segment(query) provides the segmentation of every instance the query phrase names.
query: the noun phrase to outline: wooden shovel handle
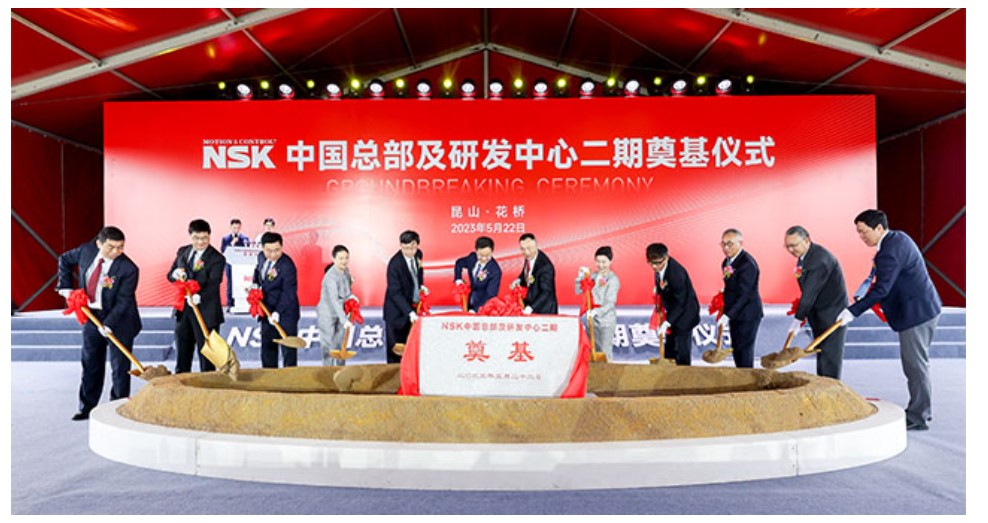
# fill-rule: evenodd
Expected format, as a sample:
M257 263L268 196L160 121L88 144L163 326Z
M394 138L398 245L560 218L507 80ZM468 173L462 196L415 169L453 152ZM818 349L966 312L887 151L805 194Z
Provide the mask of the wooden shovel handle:
M108 332L108 337L113 343L131 362L141 373L145 368L136 358L119 340L112 332ZM88 307L83 306L82 309L84 313L94 325L101 329L105 328L103 325L92 313Z
M796 333L795 331L790 331L792 332L789 332L786 340L782 350L788 349Z
M841 322L837 321L819 336L814 339L804 350L804 351L808 353L814 351L817 346L821 343L835 331L841 327Z
M258 302L262 309L268 319L268 322L275 327L278 332L281 336L281 339L288 338L288 336L279 323L271 321L271 316L270 312L264 304L263 302Z
M347 344L349 336L350 331L350 327L347 327L344 332L344 336L342 341L341 350L341 354L345 354L347 350ZM347 315L348 322L352 322L352 312Z
M199 308L192 300L188 300L188 304L192 307L196 317L199 325L203 333L204 338L208 344L209 333L205 324L204 319ZM188 288L186 288L186 295L190 296L192 295Z

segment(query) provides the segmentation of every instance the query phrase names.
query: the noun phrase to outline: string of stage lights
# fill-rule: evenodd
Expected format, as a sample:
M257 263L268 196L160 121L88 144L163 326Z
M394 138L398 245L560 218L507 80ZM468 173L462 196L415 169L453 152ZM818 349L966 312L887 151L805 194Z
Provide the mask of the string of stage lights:
M221 98L240 100L289 100L299 98L335 100L365 98L373 99L392 98L415 98L419 99L446 98L472 99L479 96L478 87L471 79L462 80L457 90L453 78L444 78L436 90L428 79L419 79L413 90L406 79L399 78L390 83L390 91L385 83L377 79L364 82L356 78L345 84L332 82L319 86L313 79L306 82L299 92L290 83L280 83L275 90L268 80L253 82L239 82L233 89L224 81L217 83ZM754 93L755 79L751 74L743 78L721 77L714 82L703 74L690 79L683 77L667 82L661 77L653 78L652 85L646 89L637 78L621 82L612 76L602 83L587 78L578 83L575 96L585 99L601 96L690 96L748 94ZM523 78L515 78L508 86L496 78L488 84L486 94L487 99L518 98L542 99L551 97L562 98L573 96L572 87L566 78L560 78L552 84L543 79L536 79L529 88Z

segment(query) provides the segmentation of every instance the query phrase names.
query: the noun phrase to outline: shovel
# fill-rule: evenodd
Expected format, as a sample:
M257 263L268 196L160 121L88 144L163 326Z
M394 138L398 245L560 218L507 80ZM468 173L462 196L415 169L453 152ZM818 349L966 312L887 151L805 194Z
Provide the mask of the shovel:
M275 339L274 342L290 348L301 349L306 348L306 342L302 338L295 336L288 336L280 324L270 320L271 314L263 302L258 302L261 308L268 319L268 322L276 328L282 339Z
M783 367L789 365L802 358L821 351L815 348L835 331L841 327L841 322L837 321L819 336L817 337L804 349L789 346L795 334L794 332L790 332L788 336L784 348L779 352L766 355L761 358L761 364L763 368L774 369Z
M347 351L347 344L350 333L350 327L346 327L342 342L341 348L337 350L331 350L330 353L331 357L342 360L348 359L356 355L356 351ZM352 321L352 312L348 316L348 321Z
M593 322L593 318L588 315L587 320L591 348L590 361L593 362L606 362L607 360L606 354L596 349L594 329ZM586 292L588 311L592 309L592 295Z
M702 354L702 358L705 362L713 364L718 363L724 360L726 356L732 353L734 349L722 349L722 344L723 326L718 324L717 335L716 349L706 351Z
M239 362L232 349L226 341L217 331L208 331L201 313L197 305L193 301L189 300L205 339L205 343L202 349L202 353L208 360L214 364L219 371L225 374L231 379L236 382L240 366ZM186 289L187 296L191 296L191 291Z
M142 365L130 351L126 348L112 332L108 332L108 337L111 341L130 361L137 368L129 371L130 374L148 381L157 377L165 376L171 374L164 365L158 365L154 367L146 367ZM96 327L100 329L104 329L103 325L92 313L88 307L82 305L81 310Z

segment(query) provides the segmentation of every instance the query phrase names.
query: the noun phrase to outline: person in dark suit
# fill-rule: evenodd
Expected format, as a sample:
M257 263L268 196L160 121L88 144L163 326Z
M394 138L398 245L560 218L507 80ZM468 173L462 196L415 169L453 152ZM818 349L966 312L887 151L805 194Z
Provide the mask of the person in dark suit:
M424 290L428 292L424 285L424 271L422 265L423 254L419 248L420 238L417 232L407 229L399 235L400 250L389 260L387 268L387 283L383 309L387 350L387 363L400 363L402 357L394 352L394 346L399 343L405 343L413 323L418 320L416 308L420 300L420 293Z
M743 247L743 235L739 230L731 228L724 231L721 242L721 247L725 257L721 265L724 281L723 297L724 301L724 312L718 322L718 326L728 326L731 335L732 354L737 368L754 368L754 351L758 329L764 314L759 291L760 270L755 259Z
M261 359L263 368L278 368L278 345L273 340L281 337L273 323L279 324L288 336L296 336L298 332L298 324L300 317L300 308L297 292L297 272L294 262L283 250L283 239L279 233L265 232L260 239L264 260L259 262L254 272L253 283L263 291L263 302L272 315L268 318L259 318L261 325ZM281 346L283 367L297 367L297 349Z
M927 430L932 419L931 397L932 385L929 370L929 350L942 307L942 302L930 278L921 252L912 239L902 231L889 230L887 217L883 211L873 209L864 211L855 218L856 229L862 241L877 250L874 260L874 282L859 300L840 313L838 319L846 325L876 304L880 305L889 325L899 336L901 358L910 398L906 411L907 430Z
M58 273L57 292L67 299L74 288L85 289L89 298L89 308L105 327L99 330L91 321L83 325L82 374L79 392L79 411L71 418L78 421L88 419L90 411L98 404L103 388L109 334L113 333L125 347L132 348L134 340L141 330L142 326L135 295L139 279L139 270L132 260L124 254L125 235L118 227L106 226L99 232L95 242L88 242L61 255L58 260ZM112 346L110 353L112 387L110 393L110 401L130 397L130 361L121 351Z
M662 357L675 359L677 365L686 366L691 365L692 331L698 325L700 320L698 300L690 278L685 268L669 255L667 246L661 243L654 243L647 246L646 255L649 264L655 273L655 293L661 295L661 302L666 311L666 317L657 332L662 333L669 331L665 344L665 353Z
M225 257L210 244L211 229L209 223L201 219L197 219L190 222L188 229L192 243L179 248L167 277L170 282L189 280L193 280L199 283L201 291L188 297L187 302L196 304L199 308L208 331L218 330L224 319L219 290L226 262ZM187 305L182 311L175 309L173 314L176 320L175 335L177 352L175 374L191 372L193 356L198 346L200 372L215 371L215 366L201 353L206 339L191 307Z
M789 332L797 333L803 320L808 322L814 337L818 337L832 325L840 311L847 307L848 302L846 286L841 267L838 261L827 249L811 241L808 231L799 225L788 228L785 237L785 246L789 253L798 260L794 273L801 291L799 304L789 328ZM816 356L816 374L840 380L841 374L846 327L841 327L833 333L817 347L820 351Z
M523 314L558 314L558 304L556 293L554 265L546 254L538 249L534 234L526 233L519 238L519 245L524 260L522 269L517 279L512 283L511 288L519 286L528 287L527 296L524 301L525 305Z
M469 281L471 290L468 301L468 311L475 313L491 299L497 297L502 273L498 263L493 257L494 243L492 239L482 235L475 241L475 252L469 254L456 260L454 268L454 283L458 285L463 282L463 275L465 270Z
M231 233L222 237L220 252L225 256L227 247L241 247L250 245L250 240L248 236L240 232L242 225L241 219L233 218L230 222ZM227 310L234 306L232 274L232 266L228 264L225 266L226 286Z

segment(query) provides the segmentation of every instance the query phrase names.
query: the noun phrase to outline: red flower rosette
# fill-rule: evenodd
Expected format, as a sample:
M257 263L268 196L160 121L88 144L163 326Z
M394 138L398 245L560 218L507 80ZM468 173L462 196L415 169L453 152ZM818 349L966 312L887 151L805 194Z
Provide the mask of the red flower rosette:
M471 289L470 283L464 280L460 283L455 285L453 293L454 300L463 307L464 311L467 309L467 305Z
M344 302L343 307L344 312L350 319L353 323L362 324L364 323L364 319L361 314L359 302L353 298L349 298Z
M416 314L420 316L428 315L430 312L430 305L428 301L429 294L423 290L420 290L420 298L416 310Z
M792 302L790 310L785 314L794 316L798 308L801 298L802 297L796 297ZM806 321L805 318L800 325L805 325Z
M63 315L69 315L74 313L76 318L80 325L84 325L89 320L83 311L83 309L88 307L89 299L86 293L83 289L74 289L67 298L67 308L63 311Z
M582 292L587 298L581 304L579 316L585 315L589 309L599 307L599 304L593 303L592 290L595 284L589 275L580 281L580 288Z
M723 291L714 296L708 309L709 314L716 314L716 319L719 320L723 316L725 307Z
M264 312L261 306L263 299L263 290L256 288L250 290L247 296L247 300L250 306L249 312L252 317L257 318L264 316Z
M489 301L477 311L478 315L489 316L517 316L522 314L522 308L515 293L513 293L493 298Z
M173 282L173 286L176 291L173 303L174 308L179 311L184 311L187 294L195 294L199 292L201 288L199 283L194 280L177 280Z

